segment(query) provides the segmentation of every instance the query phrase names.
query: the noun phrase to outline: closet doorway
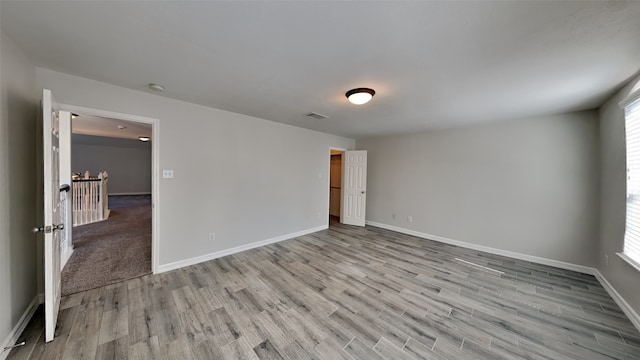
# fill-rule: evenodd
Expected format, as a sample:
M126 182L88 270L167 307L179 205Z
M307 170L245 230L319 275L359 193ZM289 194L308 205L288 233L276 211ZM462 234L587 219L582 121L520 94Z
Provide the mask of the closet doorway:
M341 210L342 188L342 159L344 150L330 149L330 154L329 199L329 224L340 222Z

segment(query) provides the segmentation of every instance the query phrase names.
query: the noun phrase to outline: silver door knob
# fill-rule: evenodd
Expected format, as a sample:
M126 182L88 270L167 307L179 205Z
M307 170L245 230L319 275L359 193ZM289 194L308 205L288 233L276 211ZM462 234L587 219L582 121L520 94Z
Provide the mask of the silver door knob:
M55 225L51 226L37 227L32 228L32 232L35 233L41 232L50 233L57 230L63 230L64 228L64 224L62 223L60 224Z

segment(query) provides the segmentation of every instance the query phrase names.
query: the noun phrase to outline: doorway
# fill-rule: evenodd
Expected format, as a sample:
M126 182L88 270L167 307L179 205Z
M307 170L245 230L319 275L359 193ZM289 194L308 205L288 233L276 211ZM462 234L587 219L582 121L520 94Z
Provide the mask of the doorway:
M98 177L108 176L108 182L104 182L106 196L101 197L108 203L105 219L73 227L72 236L73 252L62 272L62 293L66 295L127 280L152 273L157 269L156 253L157 239L157 183L157 120L70 106L60 106L73 112L70 167L76 178L93 180Z
M342 194L342 159L344 150L330 149L329 185L329 224L340 222Z
M365 226L366 222L367 152L366 150L352 150L330 149L329 174L329 226L332 221L338 221L342 224L358 226Z

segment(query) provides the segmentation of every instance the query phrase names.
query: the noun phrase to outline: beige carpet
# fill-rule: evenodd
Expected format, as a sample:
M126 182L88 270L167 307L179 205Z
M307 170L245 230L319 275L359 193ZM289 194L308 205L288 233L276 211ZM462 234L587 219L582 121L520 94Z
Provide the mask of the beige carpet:
M99 287L151 273L151 199L149 195L136 195L134 196L109 196L110 215L108 220L96 223L74 227L73 234L74 253L62 271L62 296Z

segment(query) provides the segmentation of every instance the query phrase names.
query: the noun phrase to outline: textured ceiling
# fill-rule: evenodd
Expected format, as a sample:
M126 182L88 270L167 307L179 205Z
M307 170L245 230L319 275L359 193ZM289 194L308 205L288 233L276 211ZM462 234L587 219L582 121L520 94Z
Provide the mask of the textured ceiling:
M326 132L357 138L595 108L640 68L640 2L535 1L463 2L350 2L309 1L287 2L189 2L91 1L71 2L1 1L1 29L30 55L38 66L144 91L151 82L165 85L164 96ZM343 94L353 87L373 87L377 96L365 106L350 105ZM330 117L321 121L304 116L312 110Z

